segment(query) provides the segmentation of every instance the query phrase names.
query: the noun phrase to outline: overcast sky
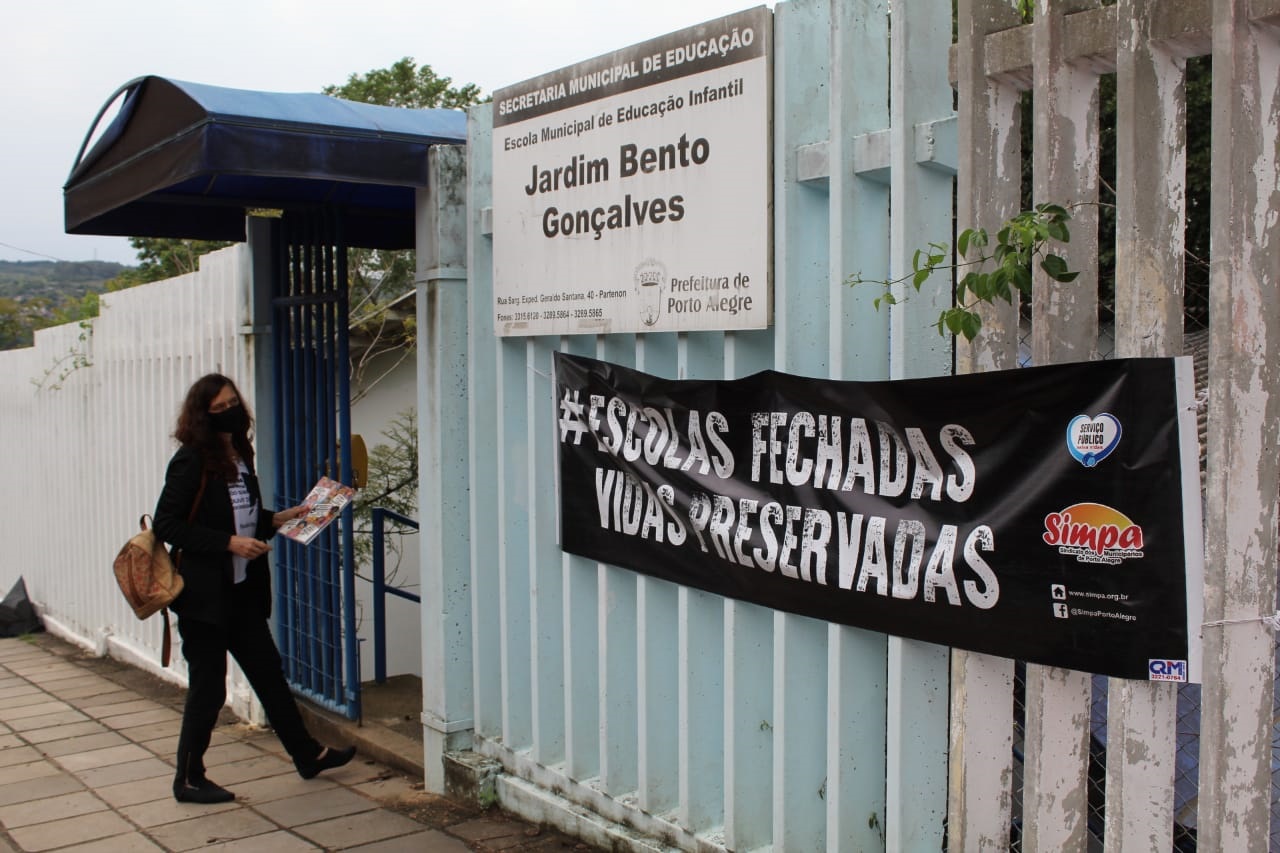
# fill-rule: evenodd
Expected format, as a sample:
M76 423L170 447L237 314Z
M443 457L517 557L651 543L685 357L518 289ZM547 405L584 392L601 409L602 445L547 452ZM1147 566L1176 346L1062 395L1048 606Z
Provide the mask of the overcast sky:
M0 260L101 260L135 263L136 257L125 239L64 234L61 189L94 116L116 89L135 77L153 74L192 82L274 92L311 92L409 56L457 84L474 83L485 93L605 53L762 3L749 0L460 0L223 0L199 4L185 0L46 0L42 3L14 3L5 16L5 34L0 51L0 117Z

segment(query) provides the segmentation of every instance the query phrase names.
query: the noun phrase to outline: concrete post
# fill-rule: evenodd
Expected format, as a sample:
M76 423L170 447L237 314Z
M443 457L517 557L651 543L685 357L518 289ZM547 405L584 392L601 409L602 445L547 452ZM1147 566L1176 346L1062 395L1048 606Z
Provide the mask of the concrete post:
M272 300L275 290L275 275L279 220L249 216L246 225L249 250L249 277L248 309L242 331L250 337L248 349L254 390L253 410L258 423L271 426L269 432L259 434L256 451L256 469L265 504L275 507L276 429L274 359Z
M1098 178L1098 76L1093 70L1067 61L1066 16L1084 6L1074 0L1038 0L1033 27L1033 95L1036 108L1033 131L1033 201L1087 205L1073 209L1071 242L1062 253L1071 269L1081 271L1080 277L1069 285L1053 282L1036 269L1032 300L1034 364L1043 365L1097 358L1097 215L1095 206ZM1084 853L1087 842L1087 771L1089 752L1091 683L1089 674L1055 667L1028 664L1026 692L1026 743L1024 812L1037 817L1026 824L1023 842L1026 853Z
M1118 18L1133 23L1117 28L1117 196L1115 318L1117 355L1124 358L1179 355L1182 351L1186 153L1184 88L1185 60L1161 47L1150 31L1162 4L1157 0L1120 0ZM1177 694L1176 684L1109 679L1107 736L1105 841L1107 850L1162 849L1170 845L1173 825L1177 738L1176 726ZM1144 203L1150 199L1161 199L1159 204Z
M949 740L947 849L996 852L1008 849L1012 809L1012 774L1013 702L1007 701L1013 690L1014 666L1010 659L953 649L951 657L951 706ZM1012 5L994 0L959 0L958 15L957 87L960 100L957 190L958 228L983 228L992 233L1019 208L1020 142L1019 91L1007 82L986 77L987 35L1014 27L1020 22ZM1017 366L1019 315L1017 303L984 306L982 332L971 345L962 338L957 339L956 373L1011 369Z
M1249 0L1220 0L1213 4L1213 77L1209 404L1204 653L1200 763L1199 845L1206 850L1263 851L1269 848L1273 694L1275 637L1259 618L1275 611L1276 593L1278 445L1280 441L1280 251L1280 224L1275 213L1280 203L1280 73L1280 43L1273 32L1249 20Z
M444 754L469 747L474 726L471 651L470 548L466 253L466 154L462 146L436 146L428 152L429 186L417 193L417 396L419 431L419 515L422 537L421 545L423 713L425 784L427 791L444 792Z

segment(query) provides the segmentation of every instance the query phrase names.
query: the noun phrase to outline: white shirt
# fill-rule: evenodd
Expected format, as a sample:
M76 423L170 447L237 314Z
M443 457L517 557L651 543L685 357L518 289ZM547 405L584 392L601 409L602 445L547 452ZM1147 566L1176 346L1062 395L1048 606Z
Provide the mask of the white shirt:
M240 536L253 537L257 529L258 513L259 509L257 503L252 500L244 479L249 470L242 460L237 460L239 475L236 481L227 483L235 518L236 534ZM246 579L248 559L233 554L233 575L234 583L241 583Z

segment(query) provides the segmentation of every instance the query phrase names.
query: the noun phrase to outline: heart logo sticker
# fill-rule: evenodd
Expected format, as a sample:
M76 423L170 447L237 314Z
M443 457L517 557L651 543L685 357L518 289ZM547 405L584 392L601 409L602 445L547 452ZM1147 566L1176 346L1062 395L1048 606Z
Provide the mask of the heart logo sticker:
M1086 415L1078 415L1070 421L1067 430L1067 444L1071 455L1086 467L1091 468L1109 456L1118 444L1122 434L1121 422L1111 413L1103 413L1091 418Z

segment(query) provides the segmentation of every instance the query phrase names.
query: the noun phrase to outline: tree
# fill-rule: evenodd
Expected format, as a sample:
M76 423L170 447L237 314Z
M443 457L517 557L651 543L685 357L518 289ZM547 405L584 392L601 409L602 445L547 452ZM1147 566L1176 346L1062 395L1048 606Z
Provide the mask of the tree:
M350 330L354 340L351 379L353 401L358 399L414 353L416 340L415 319L396 310L397 303L414 290L415 259L412 251L388 251L353 249L348 253ZM357 102L416 109L437 108L463 108L481 102L480 89L472 83L455 89L450 78L438 76L429 65L417 66L413 57L404 57L389 67L351 75L345 84L327 86L322 91L327 95Z
M139 264L136 268L127 269L107 282L107 290L112 291L119 290L154 281L162 280L193 272L198 268L198 258L207 253L229 246L231 242L221 241L195 240L167 238L131 237L128 242L137 253Z
M35 331L45 328L71 322L83 322L98 315L98 292L90 291L80 297L66 296L56 303L47 297L39 296L22 299L0 296L0 350L6 350L33 346Z
M428 64L417 67L412 57L404 57L388 68L372 70L363 74L351 74L345 84L327 86L321 91L326 95L365 103L418 109L439 107L460 109L481 102L480 88L473 84L467 84L459 88L453 88L451 78L438 76Z
M9 297L0 297L0 351L32 346L34 330L47 324L43 320L44 310L47 306L47 300L40 298L21 302Z

